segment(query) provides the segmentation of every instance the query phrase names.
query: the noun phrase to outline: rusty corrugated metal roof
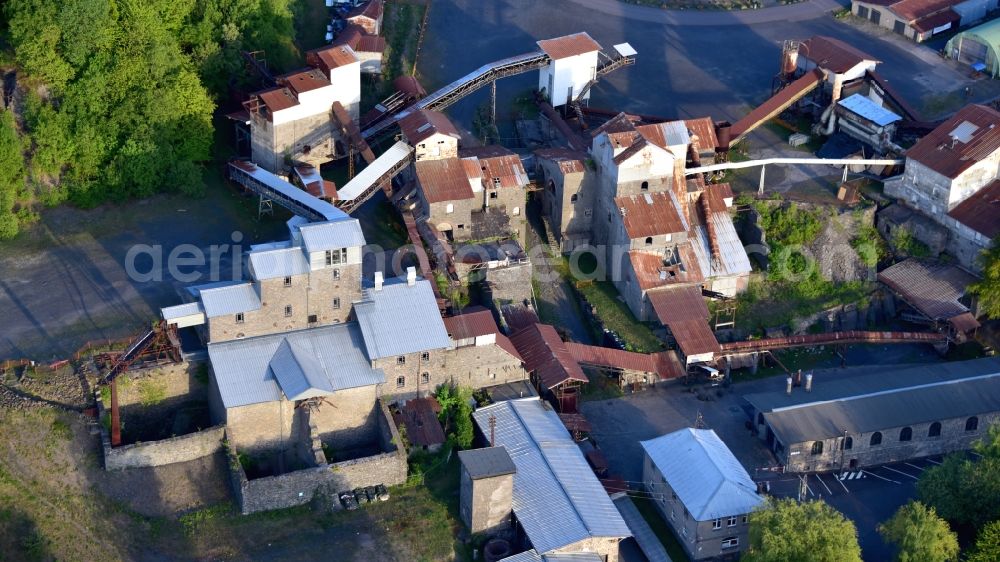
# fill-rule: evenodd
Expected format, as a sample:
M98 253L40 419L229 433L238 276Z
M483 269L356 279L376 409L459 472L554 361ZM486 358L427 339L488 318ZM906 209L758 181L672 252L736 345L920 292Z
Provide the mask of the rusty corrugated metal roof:
M652 193L642 193L638 195L615 197L615 204L622 216L622 222L630 239L636 239L660 235L686 232L689 228L683 216L681 204L671 191Z
M696 286L685 286L649 292L647 295L660 322L669 329L682 353L687 356L709 353L719 353L720 346L707 321L709 312L700 288Z
M957 0L901 0L890 5L888 8L905 21L909 22L932 15L947 9L954 5L961 3Z
M454 340L468 339L486 335L498 333L498 329L491 312L482 306L473 306L463 310L461 314L450 317L444 318L445 327L450 337Z
M684 120L692 136L697 136L698 143L700 150L705 151L713 150L718 146L718 142L713 121L708 117Z
M516 154L501 146L491 145L492 146L464 148L460 150L460 157L474 157L478 159L483 183L486 188L496 187L505 188L520 188L526 186L529 182L527 174L520 159Z
M523 360L528 371L535 373L541 385L548 390L572 381L588 382L588 379L570 353L552 325L534 323L520 330L510 338Z
M648 290L658 287L681 284L702 282L704 279L695 254L688 241L677 246L680 261L665 266L663 253L638 250L628 251L629 260L641 290Z
M395 418L396 424L402 424L406 429L406 437L411 444L419 446L431 446L444 443L446 439L444 432L437 415L441 407L435 399L427 397L407 400Z
M824 80L824 73L817 68L797 79L760 105L730 127L730 138L737 139L760 123L769 119L779 113L781 109L814 88Z
M538 158L552 161L557 163L560 169L563 174L572 173L577 173L585 171L586 162L590 157L584 152L575 151L567 148L551 148L536 150L535 154Z
M365 18L373 20L380 20L382 17L384 9L383 0L369 0L367 3L348 13L346 19L351 20L357 18Z
M995 180L963 201L947 214L954 219L981 234L991 239L1000 236L1000 180Z
M360 26L352 23L346 26L338 35L334 40L333 45L336 46L346 45L352 48L356 47L362 36L366 34L364 29Z
M457 158L448 158L439 160L420 160L415 163L416 174L421 191L428 203L432 203L470 199L474 196L463 161Z
M524 305L518 304L501 305L501 314L509 329L509 332L513 334L533 324L541 322L534 310Z
M308 52L306 56L308 64L321 68L328 73L332 70L358 61L357 57L352 48L356 42L347 39L355 39L345 31L338 37L345 39L343 42L338 41L339 44L335 44Z
M546 40L537 41L538 46L553 59L561 59L601 50L601 46L595 41L585 32L581 32L570 35Z
M266 106L270 112L274 113L298 105L298 100L289 88L281 87L277 87L252 94L259 98Z
M609 367L654 374L664 380L681 376L684 371L674 351L668 351L646 354L638 353L603 347L581 344L573 342L566 342L567 347L574 358L578 363Z
M438 133L451 136L457 139L460 138L460 134L453 124L443 113L431 110L421 109L407 115L398 122L403 134L411 145L415 145Z
M877 61L878 59L838 39L830 37L817 35L803 42L800 47L799 54L811 61L821 68L840 74L846 72L866 60Z
M386 41L383 37L375 35L363 35L358 41L355 50L359 52L364 52L383 53L386 48Z
M931 261L909 258L878 273L878 279L903 298L903 300L931 319L944 320L969 312L968 308L958 300L965 295L968 286L979 280L976 276L956 266Z
M951 118L931 131L906 151L906 157L922 164L948 178L953 179L978 162L987 158L1000 148L1000 113L986 106L972 104L964 107Z
M912 26L919 32L924 33L929 32L941 26L954 22L960 22L961 16L951 8L947 9L925 17L920 18L913 22Z
M332 85L320 69L316 68L309 68L296 71L276 77L276 82L280 85L284 85L293 91L296 95Z

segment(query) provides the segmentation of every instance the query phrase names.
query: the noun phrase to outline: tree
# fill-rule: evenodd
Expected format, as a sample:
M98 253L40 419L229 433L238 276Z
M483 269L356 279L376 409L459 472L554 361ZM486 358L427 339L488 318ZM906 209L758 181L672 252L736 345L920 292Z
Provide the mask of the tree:
M13 238L17 234L19 227L19 221L13 210L24 184L23 175L24 160L20 141L18 137L13 112L4 110L0 112L0 240Z
M978 297L979 304L987 316L996 319L1000 318L1000 238L993 240L991 247L982 254L980 258L983 266L982 280L970 286L969 290Z
M939 515L952 523L978 528L990 521L1000 519L1000 426L993 425L984 439L976 443L974 449L980 456L973 460L957 454L947 456L940 465L925 471L917 485L918 496L923 503L934 508Z
M898 547L897 561L902 562L949 562L957 560L959 552L958 536L951 529L946 521L937 515L933 507L928 507L919 502L911 501L899 509L892 518L878 527L879 532L887 542L894 544Z
M1000 559L1000 520L996 520L986 525L980 530L975 543L971 551L965 558L965 562L995 562Z
M854 524L826 503L819 501L799 503L791 499L770 500L766 508L750 514L749 548L741 560L745 562L861 562L861 555Z
M474 429L472 419L472 408L470 403L472 398L472 390L468 387L445 384L437 389L436 398L441 408L439 418L444 426L446 434L451 441L462 449L466 449L471 446L474 436Z

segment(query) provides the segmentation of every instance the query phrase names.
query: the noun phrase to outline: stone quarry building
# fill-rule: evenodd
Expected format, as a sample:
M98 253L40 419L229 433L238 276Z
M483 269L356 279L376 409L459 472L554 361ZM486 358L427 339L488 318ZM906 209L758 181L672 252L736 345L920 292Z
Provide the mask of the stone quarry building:
M908 149L904 173L885 182L886 194L895 197L906 206L918 211L940 225L946 233L946 251L956 257L961 265L975 271L981 271L980 254L1000 231L1000 206L995 201L1000 189L1000 113L986 106L970 105L963 108ZM923 229L912 232L932 248L938 245L932 232Z
M609 562L618 562L620 541L631 536L629 528L557 414L547 403L536 397L501 402L476 410L473 417L481 435L494 440L492 448L464 452L460 458L463 464L460 514L474 532L488 532L514 538L514 551L525 551L502 560L506 561L541 560L550 555L578 553Z
M745 395L755 430L789 472L841 471L964 450L983 437L990 426L1000 421L1000 358L986 358L969 361L934 364L878 371L831 381L808 381L805 389Z
M640 442L643 449L643 482L654 503L691 560L734 558L746 549L749 535L748 514L764 505L764 499L756 492L756 485L741 464L713 430L687 428L654 439Z

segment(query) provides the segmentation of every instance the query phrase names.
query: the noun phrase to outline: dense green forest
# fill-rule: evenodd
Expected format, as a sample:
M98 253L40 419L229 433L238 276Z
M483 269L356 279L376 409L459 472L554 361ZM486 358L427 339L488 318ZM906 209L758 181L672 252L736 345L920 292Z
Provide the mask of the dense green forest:
M34 219L38 208L67 202L84 207L172 190L197 196L204 188L203 170L212 153L213 111L248 80L240 50L264 50L272 67L292 68L302 60L294 41L294 0L6 0L0 13L0 75L16 72L17 89L9 108L0 110L0 239L13 237L24 224Z

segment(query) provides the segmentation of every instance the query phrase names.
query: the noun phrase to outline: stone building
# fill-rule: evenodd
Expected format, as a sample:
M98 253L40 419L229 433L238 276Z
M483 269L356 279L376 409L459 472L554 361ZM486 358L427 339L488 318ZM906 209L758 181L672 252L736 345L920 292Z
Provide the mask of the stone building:
M415 268L410 267L406 277L382 281L378 273L373 287L364 289L364 298L353 306L362 332L366 355L375 369L380 369L386 373L387 387L384 394L392 396L390 401L429 395L441 384L449 380L447 365L447 351L451 344L430 281L416 278Z
M516 549L530 552L540 560L542 556L558 553L593 553L608 562L618 562L620 541L631 536L630 530L556 413L548 404L536 397L499 402L475 411L473 417L481 435L494 440L494 446L517 452L509 457L514 465L512 493L509 497L502 493L492 494L488 504L477 509L494 514L493 520L500 520L502 513L512 513L516 528Z
M570 252L576 248L592 244L592 230L597 186L596 170L588 162L593 162L586 153L560 148L553 148L536 151L535 156L543 186L542 211L548 218L553 231L549 236L554 236L564 254Z
M879 370L878 374L862 374L832 381L807 379L805 388L792 391L751 394L745 396L757 432L789 472L841 471L964 450L983 437L990 426L1000 421L1000 358L987 358L969 361L924 365L917 367Z
M509 222L509 232L516 234L517 239L523 241L526 235L524 230L525 220L524 208L526 201L527 187L530 181L519 156L502 146L491 145L483 147L465 148L458 152L463 159L472 159L480 166L483 198L482 212L499 212L506 215Z
M445 369L454 384L475 388L484 388L528 379L528 374L523 365L523 360L509 338L500 331L490 310L482 307L468 307L461 314L443 319L452 348L445 356Z
M748 514L763 505L764 500L756 491L756 486L744 468L713 430L687 428L654 439L640 442L644 450L643 463L643 483L660 513L692 560L715 559L736 559L747 547L749 533Z
M412 112L400 119L399 124L405 142L414 147L414 157L416 161L452 158L457 158L460 135L458 131L447 117L442 113L431 110L419 109Z
M989 246L991 239L990 234L995 232L996 207L988 197L972 197L980 192L995 193L1000 189L993 185L1000 177L1000 113L986 106L970 105L965 107L925 136L907 151L904 173L885 182L885 193L897 198L904 204L919 211L946 228L949 232L947 247L963 266L975 270L982 270L978 258L981 251Z
M420 206L423 215L430 225L453 240L469 240L472 235L473 213L482 210L482 190L481 174L475 161L455 158L418 160L414 165L417 181Z
M513 476L516 471L516 467L503 446L459 451L458 455L462 466L460 480L460 513L463 522L472 534L483 533L494 535L507 531L511 523L513 484Z
M851 10L853 14L876 25L918 42L926 41L935 35L980 21L990 12L997 8L997 0L949 0L930 2L919 0L852 0Z
M360 101L360 62L355 53L348 45L338 45L310 51L307 55L308 68L277 77L277 87L253 93L244 105L248 114L247 121L250 127L252 160L258 165L271 172L280 172L291 162L319 165L346 154L346 144L331 121L331 110L333 102L339 102L353 119L357 121Z

